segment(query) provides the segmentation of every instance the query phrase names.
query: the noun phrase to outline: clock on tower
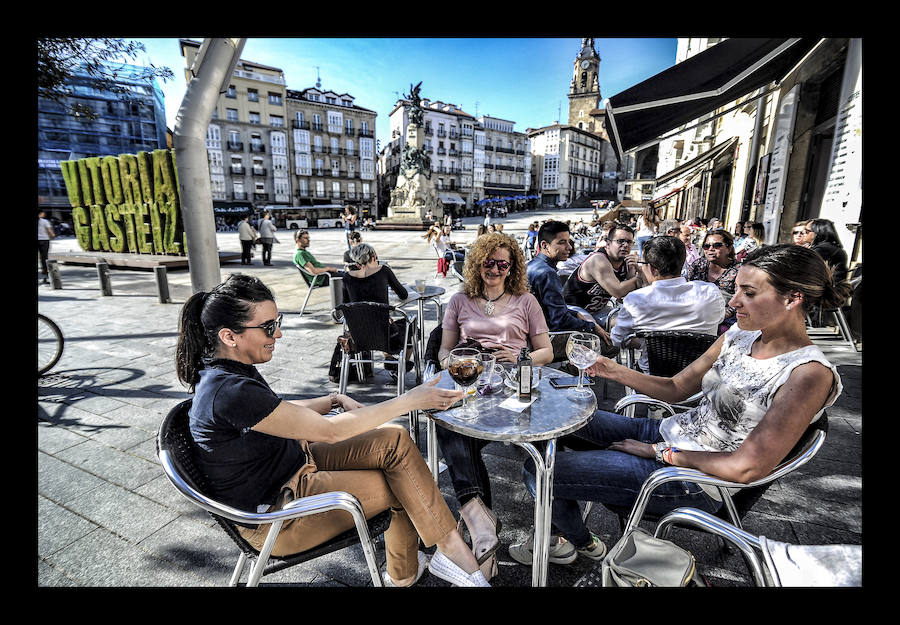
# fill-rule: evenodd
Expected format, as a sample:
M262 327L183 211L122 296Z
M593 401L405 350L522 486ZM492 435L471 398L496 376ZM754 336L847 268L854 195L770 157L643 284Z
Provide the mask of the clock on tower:
M582 38L581 48L574 61L574 73L570 86L569 97L569 111L568 124L590 131L598 131L594 127L595 123L591 113L601 107L601 96L598 77L600 58L594 47L594 38Z

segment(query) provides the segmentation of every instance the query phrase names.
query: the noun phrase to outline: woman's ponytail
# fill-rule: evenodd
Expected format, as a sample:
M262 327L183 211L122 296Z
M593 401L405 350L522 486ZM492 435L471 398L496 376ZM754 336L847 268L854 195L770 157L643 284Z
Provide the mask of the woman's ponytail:
M208 353L210 348L201 318L203 306L209 294L205 292L198 292L191 296L183 306L179 322L179 336L176 347L176 372L179 380L193 391L195 385L199 380L199 372L202 368L202 360Z

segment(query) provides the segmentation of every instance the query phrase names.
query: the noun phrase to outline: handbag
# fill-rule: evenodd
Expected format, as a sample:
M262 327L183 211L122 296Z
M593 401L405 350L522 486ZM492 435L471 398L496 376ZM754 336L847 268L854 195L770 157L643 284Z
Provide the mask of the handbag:
M694 582L701 586L693 555L688 551L669 541L654 537L641 528L636 528L623 536L611 549L602 562L602 587L684 587Z

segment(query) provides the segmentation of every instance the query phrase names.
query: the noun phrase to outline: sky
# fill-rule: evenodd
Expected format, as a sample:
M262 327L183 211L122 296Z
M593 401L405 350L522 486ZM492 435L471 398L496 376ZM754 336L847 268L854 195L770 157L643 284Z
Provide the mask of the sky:
M389 140L389 114L398 98L409 92L410 86L421 81L421 98L455 104L471 115L488 115L515 122L516 132L567 121L569 85L572 77L574 59L581 49L581 38L489 38L485 37L451 38L370 37L366 38L247 38L241 59L283 69L288 89L299 90L315 86L318 72L323 89L353 95L357 105L376 112L376 137L383 147ZM602 98L610 97L675 64L677 38L595 38L595 48L601 58L599 80ZM177 38L137 38L147 49L135 63L148 62L171 69L176 78L158 82L164 93L168 128L174 131L176 115L185 92L184 65ZM203 37L185 37L199 42Z

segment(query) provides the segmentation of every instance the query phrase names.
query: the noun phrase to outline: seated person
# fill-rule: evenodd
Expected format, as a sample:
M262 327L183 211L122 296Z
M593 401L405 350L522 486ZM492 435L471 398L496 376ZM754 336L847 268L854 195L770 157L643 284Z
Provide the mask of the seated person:
M344 302L373 302L388 304L388 287L392 289L399 299L408 298L408 291L397 278L390 267L379 263L376 252L372 246L366 243L360 243L352 248L351 259L358 268L344 273L343 280ZM391 321L390 346L393 354L401 351L406 321L400 317ZM406 350L407 371L414 365L408 361L412 351ZM392 371L396 370L395 363L385 363L385 369ZM410 338L414 337L415 327L410 327Z
M361 233L358 231L353 231L348 234L348 240L351 248L344 252L343 257L343 262L347 271L359 268L351 258L351 253L354 247L360 244L362 241Z
M590 315L576 313L568 308L563 297L562 285L558 276L556 265L559 261L566 262L572 247L570 233L567 223L557 221L548 221L541 226L537 234L537 254L527 265L527 277L531 292L539 302L550 331L574 330L593 333L609 343L609 336L605 330L596 323Z
M735 256L732 235L727 231L722 229L706 232L702 241L701 247L703 255L688 267L685 277L688 281L700 280L711 283L718 287L723 297L723 301L728 302L734 294L736 289L735 281L740 265ZM723 333L736 321L735 310L730 306L726 304L726 315L721 325L718 332Z
M551 362L553 354L546 323L538 301L528 290L523 252L513 237L493 232L478 238L468 253L465 263L462 290L453 295L445 308L439 357L443 368L447 367L450 351L463 340L474 339L486 350L493 353L498 362L515 363L522 348L532 348L530 354L535 367ZM488 472L480 452L489 441L467 437L444 428L437 428L437 435L460 507L460 514L472 538L472 547L487 580L497 573L495 553L500 544L497 535L499 521L491 508L491 493Z
M813 251L791 244L767 246L751 254L739 270L736 292L729 303L737 310L737 324L718 338L706 353L672 378L646 375L602 357L587 370L590 375L605 377L668 403L679 403L702 389L703 397L696 408L661 419L633 418L598 410L587 425L562 441L574 450L556 454L551 522L560 537L550 539L550 562L571 563L579 553L598 560L606 552L600 540L584 525L579 501L596 501L618 514L628 515L643 484L651 473L666 465L693 468L723 479L746 484L767 476L783 460L811 424L836 400L843 387L837 370L806 335L806 310L813 305L837 306L847 298L849 286L834 282L823 261ZM716 488L676 480L653 490L646 511L659 517L682 505L714 513L723 505ZM531 564L533 539L510 547L510 555L522 564ZM533 493L534 470L529 460L524 471L526 483Z
M312 280L307 274L308 273L314 276L325 274L324 281L320 279L316 284L322 286L330 284L330 277L329 272L339 275L343 275L343 271L336 267L327 266L317 260L313 254L308 250L310 243L310 236L308 231L304 230L298 230L295 236L297 248L294 258L294 263L304 269L307 273L300 272L307 284L311 284Z
M725 304L718 288L710 283L699 281L688 281L680 275L686 254L684 244L677 237L659 236L649 239L644 245L644 260L642 266L649 284L626 295L620 308L611 335L613 344L621 347L628 336L639 330L683 330L699 332L715 336L725 313ZM643 339L632 339L634 346L641 349L639 365L644 372L650 372Z
M458 261L463 261L465 258L465 248L460 249L452 239L452 228L447 225L443 226L438 245L440 250L442 247L444 257L451 263Z
M488 586L471 551L456 530L456 523L423 458L405 428L387 423L411 410L442 409L462 396L460 392L437 388L437 377L397 397L369 407L338 393L307 400L284 400L273 391L255 366L272 360L277 340L281 338L281 319L271 291L257 278L236 273L209 292L197 292L189 298L182 309L176 353L176 373L194 396L190 412L190 431L197 448L197 465L209 478L211 497L239 510L265 512L279 510L292 500L326 492L345 491L357 496L367 519L390 508L392 522L385 534L387 569L383 574L386 586L412 586L424 572L427 558L418 548L418 541L438 547L428 566L433 574L459 586ZM341 509L284 521L271 554L282 557L310 549L355 526L352 517ZM271 525L239 527L238 532L257 550L261 549ZM325 414L335 407L345 411L326 418Z
M599 326L607 328L613 324L607 320L613 310L610 304L611 297L622 299L628 293L644 285L642 274L636 271L637 266L637 254L631 252L631 247L634 242L634 230L628 226L616 224L609 231L604 248L591 254L566 281L563 291L566 303L584 310L592 316Z

